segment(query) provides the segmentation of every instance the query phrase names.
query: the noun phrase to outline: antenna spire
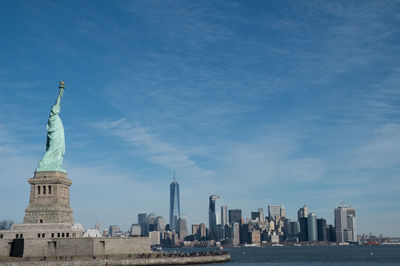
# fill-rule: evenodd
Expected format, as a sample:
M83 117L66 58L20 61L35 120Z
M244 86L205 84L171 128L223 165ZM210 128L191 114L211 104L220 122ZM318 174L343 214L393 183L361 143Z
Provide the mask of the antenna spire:
M175 169L174 167L173 177L174 183L175 181L176 178L175 177Z

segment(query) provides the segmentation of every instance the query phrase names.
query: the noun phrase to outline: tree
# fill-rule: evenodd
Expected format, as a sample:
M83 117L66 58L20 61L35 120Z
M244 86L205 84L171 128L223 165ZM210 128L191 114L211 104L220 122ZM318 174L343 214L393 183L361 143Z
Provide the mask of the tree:
M12 224L13 226L14 221L5 219L1 221L0 222L0 230L11 230Z

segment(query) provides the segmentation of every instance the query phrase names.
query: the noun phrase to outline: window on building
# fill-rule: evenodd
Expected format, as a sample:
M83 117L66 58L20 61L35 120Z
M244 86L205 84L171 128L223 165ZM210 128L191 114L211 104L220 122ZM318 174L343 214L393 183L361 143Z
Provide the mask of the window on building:
M43 194L46 194L46 186L44 184L43 189Z
M3 234L0 234L0 238L3 238Z
M48 188L48 194L51 194L51 185L49 185Z
M20 234L20 238L23 238L23 234Z
M37 235L39 239L41 235L41 234L39 232Z
M66 233L66 237L69 237L69 233Z
M40 223L43 223L43 221L44 220L40 219Z
M20 235L16 234L15 238L18 238L19 236Z
M51 236L53 239L55 234L53 232L52 234L51 232Z
M60 237L60 233L57 233L57 237Z
M42 237L45 238L45 233L42 233Z
M36 187L39 189L37 191L39 195L40 195L40 186Z
M62 237L65 237L65 235L66 234L62 233Z

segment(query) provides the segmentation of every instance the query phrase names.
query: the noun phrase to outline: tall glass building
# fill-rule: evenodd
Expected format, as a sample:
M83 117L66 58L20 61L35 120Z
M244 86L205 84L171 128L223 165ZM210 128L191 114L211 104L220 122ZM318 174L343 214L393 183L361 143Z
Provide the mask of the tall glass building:
M148 232L147 231L148 227L147 222L147 214L145 213L139 213L138 216L138 224L140 225L141 231L141 236L148 236Z
M177 223L180 218L180 209L179 190L179 185L175 180L175 173L174 176L174 180L170 185L170 217L169 221L171 230L176 230L177 228Z
M222 207L221 205L221 225L224 226L228 224L228 213L227 206L223 205Z
M334 209L335 224L336 238L336 242L357 241L356 223L355 216L355 209L348 206L338 206L340 207Z
M219 199L219 196L215 195L211 195L209 198L209 226L210 234L209 232L210 238L211 239L215 239L216 237L216 208L215 203L216 199Z
M317 227L317 222L316 215L313 213L309 213L307 220L308 232L308 241L316 241L318 240Z

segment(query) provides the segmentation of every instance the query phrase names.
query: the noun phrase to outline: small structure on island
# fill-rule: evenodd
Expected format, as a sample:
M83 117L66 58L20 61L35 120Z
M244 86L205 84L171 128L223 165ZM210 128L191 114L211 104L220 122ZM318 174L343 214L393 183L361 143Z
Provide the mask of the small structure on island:
M88 229L83 235L83 237L89 237L93 238L102 237L102 236L101 232L97 229Z

